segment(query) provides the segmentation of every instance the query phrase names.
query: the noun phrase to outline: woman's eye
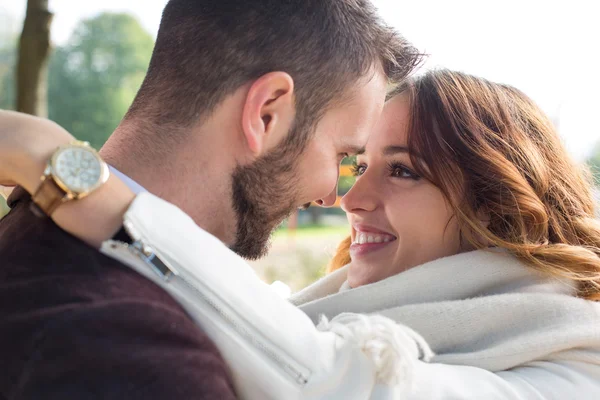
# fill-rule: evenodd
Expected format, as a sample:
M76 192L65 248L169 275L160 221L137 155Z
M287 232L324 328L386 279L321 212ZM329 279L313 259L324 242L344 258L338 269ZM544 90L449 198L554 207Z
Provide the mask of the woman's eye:
M389 167L391 176L393 177L405 179L419 180L420 176L416 174L407 167L401 164L397 163L393 163L389 165Z
M366 170L366 166L362 164L354 164L352 167L352 172L355 177L360 176L364 174Z

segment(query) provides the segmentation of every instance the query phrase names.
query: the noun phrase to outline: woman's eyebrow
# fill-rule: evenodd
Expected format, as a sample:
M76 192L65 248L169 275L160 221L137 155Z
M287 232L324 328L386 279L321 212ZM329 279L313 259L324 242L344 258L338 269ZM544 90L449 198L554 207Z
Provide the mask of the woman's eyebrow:
M392 155L394 155L398 153L409 153L409 148L405 146L401 146L391 145L390 146L386 146L384 149L383 154L387 156Z

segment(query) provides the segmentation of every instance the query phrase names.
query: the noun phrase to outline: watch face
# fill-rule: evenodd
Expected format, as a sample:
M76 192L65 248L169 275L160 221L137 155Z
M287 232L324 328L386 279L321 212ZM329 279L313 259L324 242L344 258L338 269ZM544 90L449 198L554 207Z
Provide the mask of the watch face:
M74 146L65 148L57 153L53 161L53 174L67 189L78 194L85 193L92 190L101 182L103 175L103 169L104 165L92 149L85 147L76 147Z

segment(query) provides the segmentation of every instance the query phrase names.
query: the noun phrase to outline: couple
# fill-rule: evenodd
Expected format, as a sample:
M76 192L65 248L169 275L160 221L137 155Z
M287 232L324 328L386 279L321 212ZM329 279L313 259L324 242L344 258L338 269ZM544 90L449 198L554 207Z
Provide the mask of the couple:
M0 224L1 355L7 360L0 393L7 399L51 398L449 399L596 399L600 394L600 307L600 233L588 179L569 158L551 124L535 104L516 89L456 72L440 71L405 80L419 59L414 49L378 22L369 4L346 0L287 2L211 2L172 0L166 7L148 75L130 111L100 154L116 170L86 198L55 204L44 203L39 177L56 148L73 140L69 134L50 122L7 112L1 114L0 183L21 185L11 196L12 211ZM351 237L342 243L330 266L330 274L287 301L279 298L236 253L250 259L263 255L271 231L293 208L314 200L326 207L334 202L339 160L357 152L356 183L341 202L351 225ZM69 147L62 152L71 185L85 186L93 171L78 171L89 151ZM396 79L404 81L384 102L388 82ZM53 221L37 216L49 213Z

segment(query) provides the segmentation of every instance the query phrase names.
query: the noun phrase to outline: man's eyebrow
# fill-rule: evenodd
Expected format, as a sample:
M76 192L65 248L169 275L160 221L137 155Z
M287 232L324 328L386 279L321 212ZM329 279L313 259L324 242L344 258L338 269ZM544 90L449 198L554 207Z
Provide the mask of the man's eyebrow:
M349 146L348 149L348 153L351 155L361 155L365 153L365 146Z
M409 153L409 151L408 147L404 146L397 146L391 145L385 147L383 153L385 155L394 155L398 153Z

